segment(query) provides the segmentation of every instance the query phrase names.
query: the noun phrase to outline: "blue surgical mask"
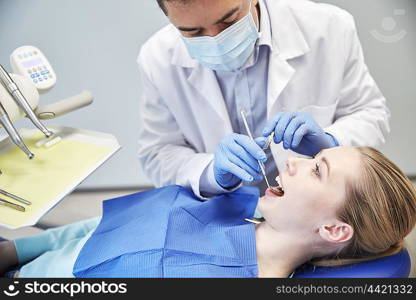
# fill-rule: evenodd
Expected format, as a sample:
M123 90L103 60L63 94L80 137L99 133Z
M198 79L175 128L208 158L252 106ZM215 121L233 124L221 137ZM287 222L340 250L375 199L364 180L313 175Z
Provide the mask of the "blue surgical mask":
M255 43L260 36L251 12L251 0L250 1L250 5L249 12L246 16L214 37L207 36L190 38L182 37L191 57L199 61L204 66L210 69L218 71L235 71L241 68L252 54L254 50Z

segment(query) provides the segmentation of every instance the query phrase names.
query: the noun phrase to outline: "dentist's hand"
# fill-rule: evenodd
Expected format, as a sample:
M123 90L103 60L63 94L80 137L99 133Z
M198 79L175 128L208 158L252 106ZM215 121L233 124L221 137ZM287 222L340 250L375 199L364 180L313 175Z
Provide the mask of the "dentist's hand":
M311 156L315 155L324 149L338 146L338 143L332 135L325 133L323 129L316 122L310 115L302 112L282 112L277 114L265 128L263 132L263 136L269 136L274 130L274 142L277 144L283 142L284 149L290 149L300 154Z
M242 180L250 182L262 180L261 170L257 160L264 162L267 160L266 155L256 142L253 142L248 136L237 134L231 134L223 139L218 145L214 157L214 175L217 182L222 188L232 188L239 184ZM264 140L264 138L260 138L260 140Z

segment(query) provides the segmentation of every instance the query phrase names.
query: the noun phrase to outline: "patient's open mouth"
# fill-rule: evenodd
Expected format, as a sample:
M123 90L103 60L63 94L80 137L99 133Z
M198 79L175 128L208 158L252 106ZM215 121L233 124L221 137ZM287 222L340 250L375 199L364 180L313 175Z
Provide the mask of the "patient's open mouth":
M276 186L278 187L273 187L272 189L268 188L266 191L266 193L270 195L274 195L280 197L282 197L284 195L284 191L282 187L280 186Z
M272 196L275 195L275 196L282 197L285 193L279 176L276 177L277 186L267 190L266 192Z

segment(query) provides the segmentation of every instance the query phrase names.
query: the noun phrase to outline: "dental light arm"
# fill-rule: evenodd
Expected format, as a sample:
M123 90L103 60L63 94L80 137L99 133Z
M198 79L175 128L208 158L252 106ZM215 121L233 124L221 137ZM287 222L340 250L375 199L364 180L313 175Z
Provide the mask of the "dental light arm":
M93 97L90 91L83 91L78 95L64 99L62 100L48 105L40 106L35 110L35 113L39 119L44 120L49 120L66 114L89 105L93 102Z

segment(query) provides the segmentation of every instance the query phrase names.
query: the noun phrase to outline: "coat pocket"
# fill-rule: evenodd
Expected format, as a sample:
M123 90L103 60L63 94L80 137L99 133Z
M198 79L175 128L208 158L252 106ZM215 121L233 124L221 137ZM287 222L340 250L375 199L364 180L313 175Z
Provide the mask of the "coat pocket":
M332 125L335 120L335 114L339 100L338 98L333 104L324 106L316 105L309 105L298 109L298 111L310 114L319 125L323 128L327 127L331 125Z

